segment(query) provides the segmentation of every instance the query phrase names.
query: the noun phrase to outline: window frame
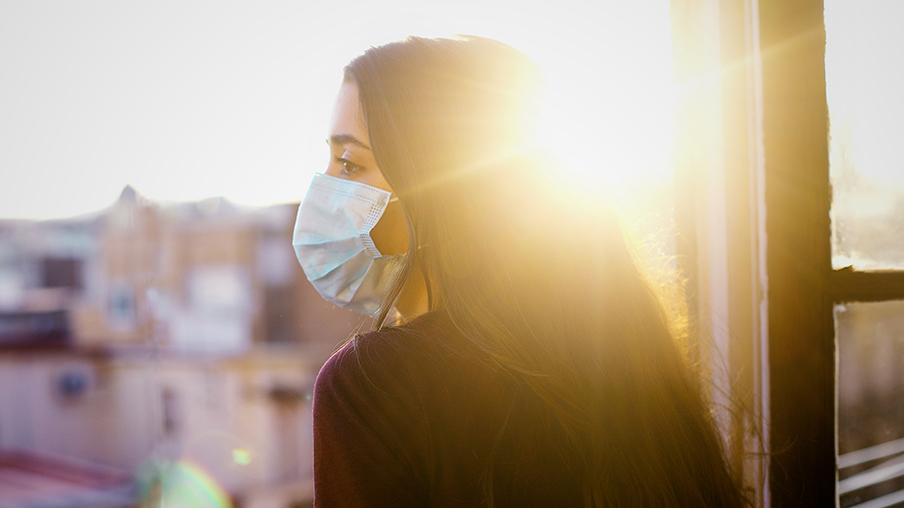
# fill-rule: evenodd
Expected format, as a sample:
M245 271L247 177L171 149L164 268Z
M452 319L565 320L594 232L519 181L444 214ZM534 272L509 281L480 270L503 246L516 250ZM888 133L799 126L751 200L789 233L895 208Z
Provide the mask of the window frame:
M772 506L832 506L836 505L835 394L835 359L834 326L829 282L831 270L831 240L828 144L828 116L825 87L825 35L822 0L764 0L759 2L763 65L763 133L765 153L765 178L768 292L769 308L768 317L770 384L770 419L769 423L770 459L769 477Z
M784 0L760 0L763 58L764 134L766 153L766 189L769 290L770 394L771 403L770 438L773 453L770 480L774 506L828 506L837 504L837 472L836 343L833 308L837 303L886 301L904 298L904 271L861 272L848 269L833 270L831 262L831 228L830 215L832 200L828 154L829 127L826 94L824 1Z
M702 338L700 358L713 364L724 362L729 368L732 390L739 395L746 414L730 423L744 428L749 439L729 446L737 456L740 450L766 452L745 463L745 473L757 492L757 504L766 507L837 506L836 377L836 349L833 306L845 302L872 302L904 299L904 271L866 272L831 268L831 246L828 108L826 98L824 0L671 0L674 58L679 95L676 108L676 225L682 240L677 243L680 265L688 279L691 310ZM745 428L745 418L754 424Z

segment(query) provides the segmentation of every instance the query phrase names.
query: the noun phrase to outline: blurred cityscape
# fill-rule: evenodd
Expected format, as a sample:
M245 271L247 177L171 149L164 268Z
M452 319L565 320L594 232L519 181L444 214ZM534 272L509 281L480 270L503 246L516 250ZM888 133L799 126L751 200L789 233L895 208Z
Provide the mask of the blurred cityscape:
M116 203L97 214L52 221L0 220L0 508L161 507L303 508L312 505L311 389L320 366L351 333L369 324L360 316L325 302L305 279L290 244L297 204L250 208L217 198L194 203L154 204L127 186ZM876 461L857 461L864 452L892 445L903 451L904 380L899 371L904 352L902 301L836 304L835 317L838 352L838 460L850 464L840 474L841 507L865 498L861 478ZM900 267L902 247L900 231L904 200L898 191L877 204L878 187L836 164L833 216L835 267ZM647 260L654 277L665 283L675 275L677 250L673 205L675 188L665 185L629 191L619 197L625 226ZM871 497L904 488L904 476L874 488ZM898 450L890 466L900 468L904 458Z
M324 302L306 280L294 257L291 238L297 204L245 209L220 198L165 206L150 202L128 186L114 205L100 213L72 219L36 222L16 220L0 221L0 507L87 507L164 506L277 508L312 505L311 390L316 374L331 352L363 322L360 316Z

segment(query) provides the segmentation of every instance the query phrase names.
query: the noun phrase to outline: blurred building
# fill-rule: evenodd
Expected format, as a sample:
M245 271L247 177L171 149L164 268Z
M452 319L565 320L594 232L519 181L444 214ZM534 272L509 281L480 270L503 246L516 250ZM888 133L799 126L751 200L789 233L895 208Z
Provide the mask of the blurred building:
M123 472L130 480L135 502L155 507L154 500L174 496L187 506L201 506L191 492L218 491L214 506L304 506L311 496L310 392L317 371L336 346L363 324L360 316L326 303L307 282L297 263L290 243L297 204L245 209L221 199L165 206L149 202L127 187L116 204L101 214L62 221L0 221L0 453L37 460L78 460Z

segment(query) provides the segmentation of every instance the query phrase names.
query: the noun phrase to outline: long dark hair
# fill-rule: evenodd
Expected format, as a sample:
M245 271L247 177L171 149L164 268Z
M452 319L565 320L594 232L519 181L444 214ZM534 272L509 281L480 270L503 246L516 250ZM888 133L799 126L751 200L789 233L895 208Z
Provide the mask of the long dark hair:
M743 506L741 490L724 457L722 445L698 379L677 344L683 331L629 248L610 200L597 196L562 192L552 176L557 163L535 145L536 124L543 74L529 58L500 42L478 37L431 39L413 38L370 49L346 66L346 80L356 84L377 166L402 203L408 225L409 243L405 270L386 298L378 324L382 323L413 269L423 272L430 294L430 308L445 311L467 340L473 354L532 393L541 419L545 418L581 478L585 506ZM487 472L487 497L492 505L493 466Z

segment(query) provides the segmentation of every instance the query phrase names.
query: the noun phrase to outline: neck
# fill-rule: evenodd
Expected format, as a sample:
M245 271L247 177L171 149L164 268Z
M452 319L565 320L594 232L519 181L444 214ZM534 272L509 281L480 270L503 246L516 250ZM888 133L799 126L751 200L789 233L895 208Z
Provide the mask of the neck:
M396 302L395 306L401 315L403 322L408 322L425 313L429 310L429 301L426 283L422 271L415 266L412 270L405 285L402 289Z

